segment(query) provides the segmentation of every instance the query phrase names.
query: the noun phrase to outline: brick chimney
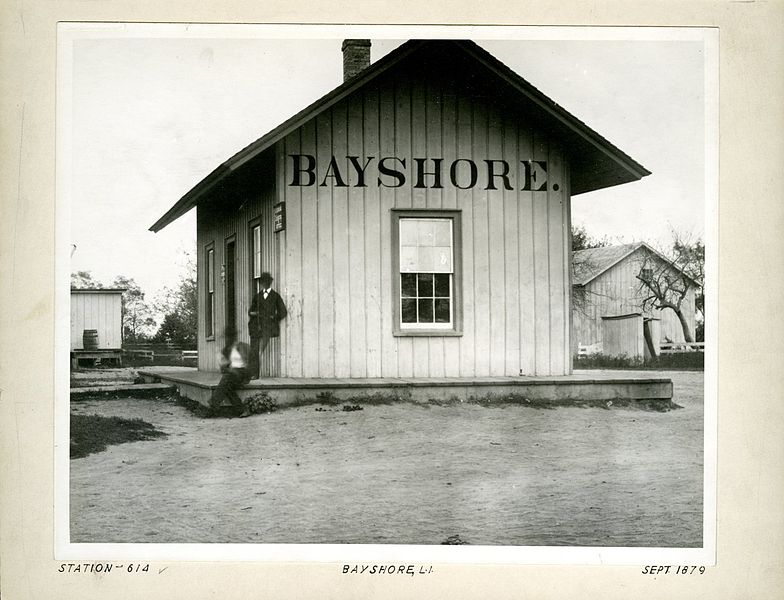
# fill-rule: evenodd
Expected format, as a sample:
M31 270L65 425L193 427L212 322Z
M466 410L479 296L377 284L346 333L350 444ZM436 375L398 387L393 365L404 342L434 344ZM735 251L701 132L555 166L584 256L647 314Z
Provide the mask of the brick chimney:
M342 44L344 81L346 81L359 73L370 65L370 49L371 43L369 39L345 39Z

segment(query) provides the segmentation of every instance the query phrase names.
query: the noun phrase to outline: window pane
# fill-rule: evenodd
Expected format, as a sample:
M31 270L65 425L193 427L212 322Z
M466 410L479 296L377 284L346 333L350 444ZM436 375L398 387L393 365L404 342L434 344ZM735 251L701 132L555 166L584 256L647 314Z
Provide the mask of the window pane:
M419 318L418 322L422 323L427 322L433 322L433 299L418 299Z
M210 292L214 291L214 250L210 249L207 254L207 288Z
M435 299L435 322L442 323L446 323L450 322L450 304L448 299Z
M418 247L418 258L416 267L418 272L430 272L434 271L437 264L436 254L433 247Z
M206 304L206 316L205 320L206 330L205 332L207 337L213 336L214 332L214 323L213 319L214 307L214 294L209 292L208 297Z
M451 227L452 223L451 220L439 220L437 221L433 221L433 225L435 233L434 238L434 245L441 246L451 247L452 243L451 236Z
M404 299L401 301L402 321L404 323L417 323L416 299Z
M414 273L421 270L418 265L418 248L415 246L401 246L400 253L400 271L404 273L409 272Z
M418 221L418 246L433 246L435 241L434 222L433 220L427 220L423 219Z
M450 274L435 274L435 297L443 297L447 298L450 297Z
M414 297L417 295L417 291L416 274L412 273L403 273L401 276L401 295L404 297Z
M400 219L399 223L400 231L400 246L417 246L418 233L417 228L419 220L414 219Z
M418 277L418 297L433 297L433 275L428 273L424 274L420 273L417 277Z
M252 251L253 255L253 277L255 278L260 276L261 270L261 259L260 236L260 226L253 226L253 247Z
M431 270L435 272L450 273L453 271L452 264L452 252L449 246L439 247L441 246L432 248L433 256L433 267Z

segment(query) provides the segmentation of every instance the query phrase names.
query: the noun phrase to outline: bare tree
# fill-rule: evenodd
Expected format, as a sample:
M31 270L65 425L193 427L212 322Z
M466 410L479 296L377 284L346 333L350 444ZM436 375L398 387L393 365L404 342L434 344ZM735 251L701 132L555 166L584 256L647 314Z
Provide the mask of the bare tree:
M640 261L640 270L636 277L640 282L640 290L642 306L645 310L670 308L678 318L683 331L684 340L689 343L694 342L694 333L691 329L685 309L692 290L695 295L695 306L697 297L701 297L702 276L704 272L704 243L700 240L693 242L673 232L674 239L671 251L667 254L658 252L649 246L645 246L646 251Z

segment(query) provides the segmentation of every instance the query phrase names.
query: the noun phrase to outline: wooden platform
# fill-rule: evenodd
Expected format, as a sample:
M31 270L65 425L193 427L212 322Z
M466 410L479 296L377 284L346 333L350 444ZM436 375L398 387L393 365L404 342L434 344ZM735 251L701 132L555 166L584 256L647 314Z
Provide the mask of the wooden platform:
M416 378L334 379L294 378L265 378L254 380L237 392L243 399L263 391L279 405L295 404L322 399L342 401L354 400L359 397L419 402L478 401L491 401L515 395L530 401L558 404L574 404L616 401L627 403L633 401L660 402L668 406L673 396L672 380L666 378L648 377L630 373L581 371L573 375L557 377ZM212 391L219 381L219 373L199 371L193 368L181 367L151 367L138 370L140 374L148 383L158 382L174 384L180 395L207 405Z
M70 351L71 365L73 369L80 367L80 361L89 360L91 365L97 362L111 361L116 367L122 367L122 349L95 349L89 350L81 349L75 349Z
M141 396L145 396L154 395L160 392L165 392L172 389L173 385L168 383L148 383L146 384L130 384L100 385L84 387L72 387L70 390L70 397L72 400L85 396L92 398L98 397Z

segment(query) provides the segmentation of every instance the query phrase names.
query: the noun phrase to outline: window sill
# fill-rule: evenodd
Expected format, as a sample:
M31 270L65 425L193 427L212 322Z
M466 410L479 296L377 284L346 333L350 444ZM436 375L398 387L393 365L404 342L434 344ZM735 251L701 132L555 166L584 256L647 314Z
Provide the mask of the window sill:
M205 341L215 341L215 336L213 335L209 336L208 335L205 339Z
M407 330L399 329L392 332L394 337L461 337L464 333L461 331L455 330L433 329L417 329Z

